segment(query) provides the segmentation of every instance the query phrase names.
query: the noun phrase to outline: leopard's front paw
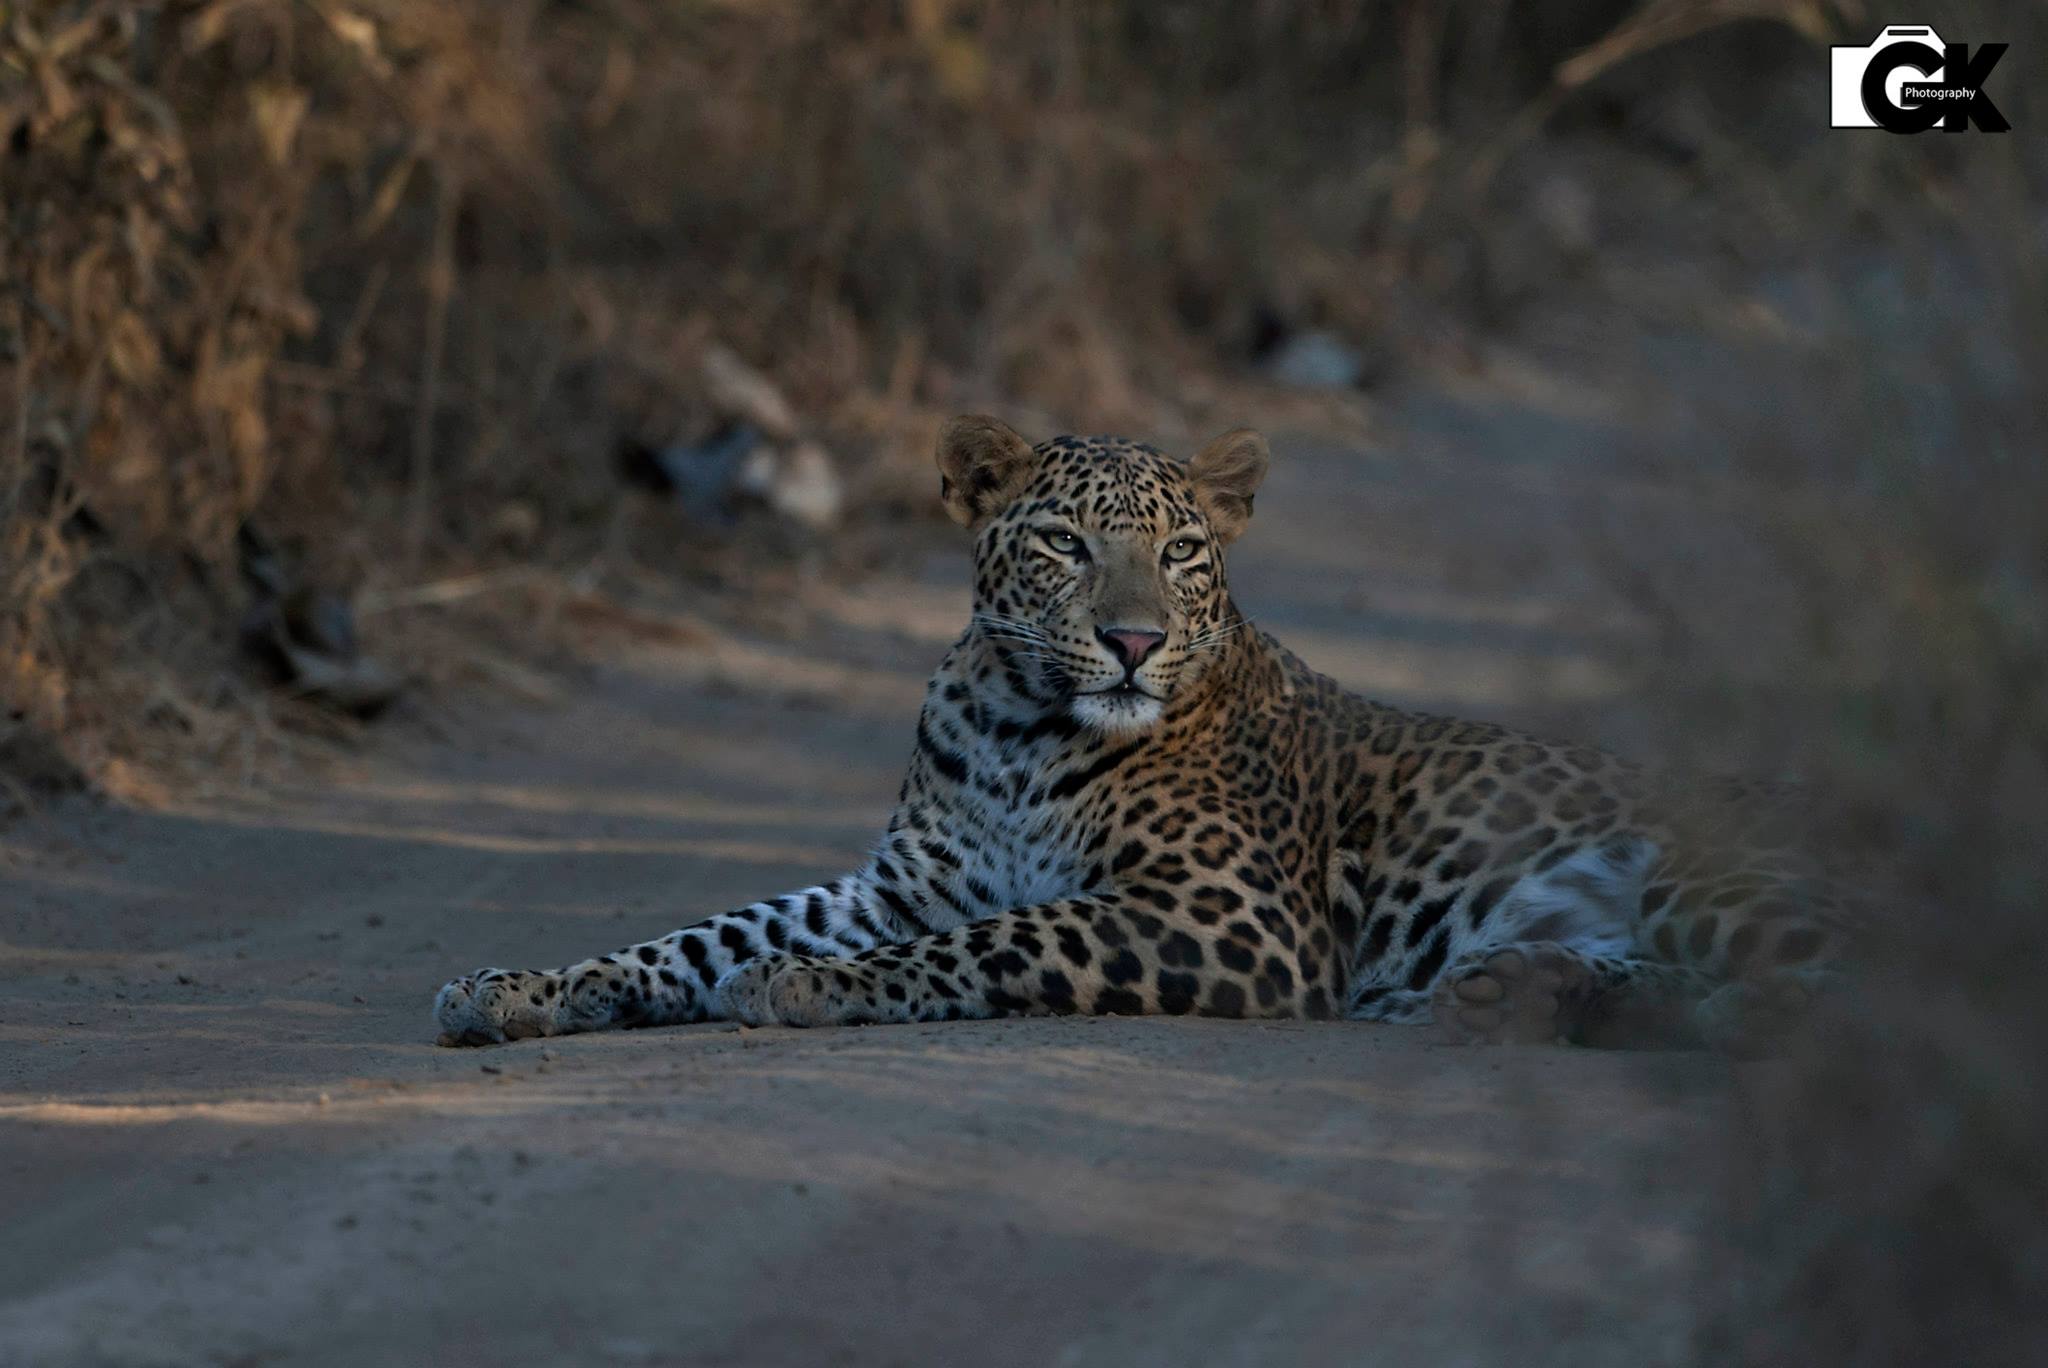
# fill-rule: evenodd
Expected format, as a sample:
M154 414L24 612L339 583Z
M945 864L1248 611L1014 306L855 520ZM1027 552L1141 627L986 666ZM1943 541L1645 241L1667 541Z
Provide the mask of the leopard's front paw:
M790 955L764 955L745 961L721 977L714 991L721 1017L749 1026L776 1024L807 1026L833 1024L837 1019L830 1005L819 970L805 957Z
M1797 976L1785 975L1724 983L1706 997L1694 1009L1694 1021L1701 1039L1709 1047L1739 1060L1769 1059L1787 1052L1798 1030L1810 1020L1818 1000L1812 982Z
M556 976L524 971L484 969L448 982L437 993L434 1011L440 1030L438 1044L445 1046L476 1046L554 1034L561 988Z
M696 998L678 986L670 997L656 998L646 968L615 955L580 962L558 971L481 970L444 985L436 999L436 1015L443 1045L476 1045L528 1038L702 1019Z
M1457 963L1443 974L1434 989L1435 1020L1441 1037L1453 1043L1546 1043L1575 1036L1591 995L1592 972L1580 957L1552 945L1511 946Z

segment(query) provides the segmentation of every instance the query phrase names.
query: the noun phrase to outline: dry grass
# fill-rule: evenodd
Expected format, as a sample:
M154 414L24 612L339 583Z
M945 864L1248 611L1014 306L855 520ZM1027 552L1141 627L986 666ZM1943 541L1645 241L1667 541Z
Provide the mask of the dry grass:
M1455 334L1547 263L1495 260L1467 192L1443 174L1554 85L1553 67L1630 16L1622 0L1526 15L1510 5L1089 7L957 3L713 4L356 0L26 0L1 20L1 385L12 416L0 452L0 532L6 543L0 641L10 737L69 755L64 767L116 791L169 754L212 758L276 727L279 709L234 665L237 531L253 522L313 582L382 590L522 559L582 564L617 551L621 499L609 458L621 436L660 443L708 425L697 363L714 340L767 367L847 462L860 504L888 517L926 484L918 452L940 410L1002 401L1092 426L1159 430L1232 394L1218 384L1278 321L1374 339ZM700 530L671 525L658 539L685 562L728 553Z

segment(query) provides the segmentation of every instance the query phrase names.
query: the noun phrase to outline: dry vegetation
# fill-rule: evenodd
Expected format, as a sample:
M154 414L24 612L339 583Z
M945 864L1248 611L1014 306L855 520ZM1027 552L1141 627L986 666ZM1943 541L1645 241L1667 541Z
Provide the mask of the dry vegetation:
M1665 630L1655 696L1680 749L1755 771L1801 774L1838 802L1838 851L1859 868L1882 914L1867 978L1783 1072L1764 1074L1735 1131L1753 1143L1727 1177L1727 1246L1710 1272L1700 1351L1703 1362L2020 1363L2038 1359L2048 1326L2038 1293L2048 1275L2048 1112L2038 1064L2048 1056L2048 1009L2038 988L2048 876L2039 833L2048 821L2048 458L2048 277L2042 270L2048 163L2039 138L1826 138L1737 147L1704 169L1703 194L1756 218L1763 255L1739 268L1790 307L1742 340L1685 354L1702 365L1733 365L1708 441L1672 477L1709 512L1739 507L1750 536L1738 551L1700 552L1682 507L1661 525L1631 527L1616 572ZM2040 83L2022 77L2048 48L2048 19L2038 7L1981 4L1929 14L1949 38L2011 43L1999 104L2017 130L2048 121Z
M2043 85L2048 26L2037 6L1959 3L1932 17L1951 38L2011 43L1998 98L2016 133L1904 139L1817 133L1792 72L1878 23L1850 2L1133 6L1019 6L367 0L0 4L0 689L0 773L77 775L119 794L151 747L236 756L279 709L236 663L237 535L252 522L319 581L377 589L523 560L584 563L620 542L615 444L704 430L699 360L717 342L764 366L846 459L871 517L900 510L889 454L935 410L999 398L1092 424L1160 427L1205 405L1276 327L1332 327L1384 359L1447 352L1519 318L1590 249L1576 202L1549 194L1546 166L1578 165L1610 221L1641 211L1639 238L1598 247L1626 266L1644 243L1701 269L1669 291L1651 259L1617 308L1664 326L1709 318L1725 275L1781 270L1812 288L1797 365L1731 400L1701 497L1742 481L1787 630L1761 637L1723 565L1686 558L1684 527L1630 539L1629 591L1670 626L1659 691L1706 755L1810 775L1843 798L1853 840L1886 852L1898 928L1883 939L1869 1000L1758 1102L1755 1163L1731 1177L1729 1247L1702 1312L1708 1361L2015 1362L2040 1340L2048 1259L2041 922L2048 797L2048 301ZM685 564L718 549L664 511L666 553Z
M1383 357L1499 316L1549 262L1476 212L1521 192L1507 157L1557 91L1556 64L1607 34L1595 66L1646 44L1623 0L1562 7L1411 5L1130 7L730 4L212 0L206 3L11 3L0 26L6 431L0 654L15 775L73 775L125 796L177 754L238 762L278 719L312 723L246 683L235 659L240 529L282 546L296 576L343 590L383 590L508 562L582 563L633 539L611 456L619 443L703 435L713 420L695 376L714 343L766 368L848 463L858 505L898 512L905 486L891 455L923 446L934 412L971 402L1031 404L1073 423L1155 430L1194 410L1278 327L1334 327ZM651 531L672 567L718 553L704 530L670 522Z

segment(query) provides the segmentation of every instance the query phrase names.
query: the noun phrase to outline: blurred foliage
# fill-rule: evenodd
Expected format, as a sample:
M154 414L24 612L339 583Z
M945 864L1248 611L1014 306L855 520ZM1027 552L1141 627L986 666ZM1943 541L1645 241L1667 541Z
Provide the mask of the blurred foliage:
M0 665L12 734L50 737L103 787L121 757L123 718L168 707L179 733L232 737L263 708L221 674L236 603L235 536L254 518L319 580L342 584L493 551L495 528L535 527L527 542L589 544L614 516L608 454L622 435L659 444L711 421L691 379L714 341L766 366L848 455L920 446L932 410L1000 396L1094 425L1148 427L1282 328L1334 327L1362 341L1395 334L1411 279L1487 309L1502 277L1456 191L1433 192L1452 142L1481 143L1553 83L1552 67L1630 17L1622 0L1550 8L1413 4L1118 6L481 0L426 6L395 0L26 0L0 8L1 359L11 419L0 461ZM884 461L870 492L890 497Z

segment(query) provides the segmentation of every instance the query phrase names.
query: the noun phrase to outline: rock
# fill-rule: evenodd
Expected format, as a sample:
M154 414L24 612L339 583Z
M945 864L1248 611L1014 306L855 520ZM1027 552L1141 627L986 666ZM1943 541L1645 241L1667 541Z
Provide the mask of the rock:
M828 452L816 442L801 441L782 448L763 448L755 452L739 471L738 486L743 492L766 503L774 512L819 532L836 525L844 511L846 489Z
M644 488L671 493L694 518L724 524L732 519L728 501L749 457L761 446L761 432L746 423L728 423L700 442L675 442L658 448L629 440L621 445L618 458L622 477Z
M763 504L779 516L819 531L835 525L844 513L846 490L829 453L816 441L802 437L795 411L774 382L716 343L703 353L702 372L707 398L721 421L708 437L655 447L630 439L618 449L621 477L641 487L672 493L694 518L717 524L730 523L738 499Z
M404 688L403 678L366 656L341 660L287 645L285 650L292 667L292 677L289 681L292 691L361 718L372 717L390 704Z
M351 603L339 594L292 582L279 556L260 535L245 526L241 537L242 569L253 599L241 625L243 649L267 668L279 686L365 719L384 709L404 689L402 677L361 652Z
M361 654L351 605L339 595L302 586L291 590L281 600L283 622L295 645L335 658L351 659Z
M1279 383L1302 389L1354 389L1365 376L1365 359L1359 351L1332 333L1319 329L1292 334L1274 348L1264 367L1268 377Z
M487 530L494 542L508 551L519 554L530 552L539 540L542 524L540 512L532 502L522 499L503 502L490 517Z
M749 424L778 444L795 441L799 427L793 407L774 383L723 346L714 344L706 350L701 365L703 378L711 403L725 416Z

